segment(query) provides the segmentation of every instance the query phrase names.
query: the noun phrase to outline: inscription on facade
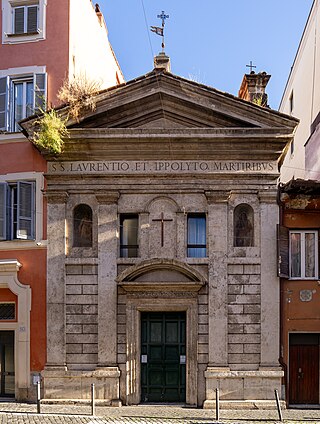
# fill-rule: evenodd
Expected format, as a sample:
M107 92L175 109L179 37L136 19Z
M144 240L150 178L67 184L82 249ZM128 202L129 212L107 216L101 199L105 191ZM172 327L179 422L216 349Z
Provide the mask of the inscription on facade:
M235 173L255 173L269 174L277 173L277 166L276 162L262 161L78 161L72 162L49 162L48 172L51 174L78 174L82 173L91 174L140 174L151 173L161 174L165 173L176 174L184 173L185 174Z

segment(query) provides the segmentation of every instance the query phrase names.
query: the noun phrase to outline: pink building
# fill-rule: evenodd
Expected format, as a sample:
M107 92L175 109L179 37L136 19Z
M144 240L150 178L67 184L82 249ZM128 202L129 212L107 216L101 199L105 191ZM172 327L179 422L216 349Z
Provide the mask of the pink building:
M37 150L20 132L19 121L35 113L46 105L58 106L57 92L64 80L83 75L100 82L103 89L124 82L123 76L108 40L108 34L104 19L98 7L89 0L0 0L0 171L0 397L14 397L19 400L35 399L35 385L46 362L46 205L41 192L45 184L43 174L46 170L46 163Z

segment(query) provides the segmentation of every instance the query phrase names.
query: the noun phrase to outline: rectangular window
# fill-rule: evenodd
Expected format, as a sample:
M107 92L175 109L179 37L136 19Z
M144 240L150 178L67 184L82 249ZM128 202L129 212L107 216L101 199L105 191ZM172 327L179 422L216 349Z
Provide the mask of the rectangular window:
M15 182L0 183L0 240L11 240L16 239L31 240L35 239L35 183L28 181L21 181Z
M14 320L15 318L15 303L0 303L0 320Z
M138 257L138 228L139 222L138 215L132 214L128 215L126 214L120 216L120 257L129 258L134 257Z
M38 5L29 5L23 6L13 7L13 34L35 34L38 30Z
M14 132L19 130L18 122L21 120L30 116L37 112L45 109L46 99L46 73L36 73L29 76L16 77L12 76L0 78L0 130Z
M290 277L293 279L318 279L318 232L311 230L305 230L303 231L290 231L290 257L289 255L290 263Z
M194 257L198 258L202 257L206 257L207 254L206 249L206 218L205 214L188 214L187 233L187 257Z

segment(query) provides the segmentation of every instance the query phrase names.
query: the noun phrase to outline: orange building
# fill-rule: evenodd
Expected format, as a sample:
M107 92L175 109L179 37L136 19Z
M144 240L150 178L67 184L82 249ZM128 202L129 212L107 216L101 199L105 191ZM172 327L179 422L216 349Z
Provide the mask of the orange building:
M103 89L123 82L123 76L109 42L105 22L98 5L94 6L90 0L0 0L0 150L0 397L14 397L19 400L29 400L35 398L35 385L46 362L46 202L42 195L45 183L43 174L46 170L46 163L35 147L21 134L18 122L48 105L58 106L57 92L64 80L83 75L99 81ZM91 49L93 39L96 49Z
M315 405L319 407L320 401L319 396L320 372L319 361L320 347L320 299L319 254L320 202L320 182L308 180L292 180L280 187L280 199L282 224L279 234L280 260L279 267L281 279L281 351L282 361L285 371L286 400L289 406L300 405Z

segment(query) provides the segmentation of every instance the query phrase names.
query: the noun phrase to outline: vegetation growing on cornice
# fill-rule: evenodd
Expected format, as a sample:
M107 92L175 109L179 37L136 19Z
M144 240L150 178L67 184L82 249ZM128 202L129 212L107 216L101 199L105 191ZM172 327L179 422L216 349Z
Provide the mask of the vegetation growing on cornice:
M35 122L37 130L35 131L33 139L35 144L53 154L59 154L63 151L64 138L69 136L66 124L70 117L74 119L78 122L85 110L95 111L96 107L96 102L95 95L99 92L101 84L96 81L88 79L85 75L80 75L70 80L65 80L58 93L58 98L63 102L68 104L68 113L66 118L62 118L54 108L47 111L42 111L42 115Z
M35 123L39 129L35 131L33 138L34 143L39 147L46 150L50 153L56 154L60 154L62 151L64 142L64 138L69 135L68 131L66 127L66 120L63 120L58 114L55 109L50 109L42 114L42 115Z

